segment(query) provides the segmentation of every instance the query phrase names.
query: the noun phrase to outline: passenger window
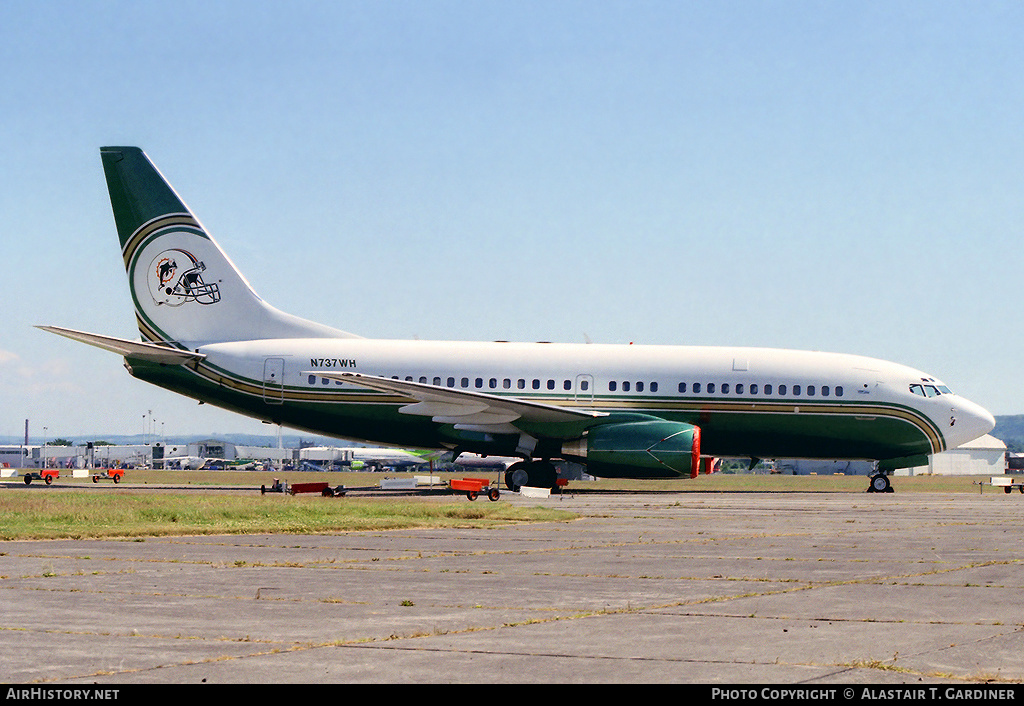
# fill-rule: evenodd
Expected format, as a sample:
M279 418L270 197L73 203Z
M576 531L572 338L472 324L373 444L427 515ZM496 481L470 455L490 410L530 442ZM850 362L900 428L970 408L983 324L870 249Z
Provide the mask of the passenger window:
M572 388L572 381L566 379L563 383L563 389L569 392Z
M781 397L787 394L787 385L783 384L778 386L778 393Z
M701 391L701 383L694 383L693 386L693 392L699 394Z
M434 377L433 380L433 385L436 386L440 386L441 384L441 378L439 377Z
M497 379L493 378L489 379L489 387L494 390L497 386Z
M759 388L758 384L755 383L750 385L750 394L753 395L757 395L758 393Z
M772 395L773 390L773 386L770 384L766 384L764 387L764 394L769 396Z
M650 390L653 394L654 393L658 392L658 383L656 382L652 382L650 386Z
M830 390L829 386L822 386L821 391L822 396L829 396L830 392Z
M843 396L843 387L841 386L836 386L835 391L835 396L839 397Z
M811 385L810 384L807 388L807 395L810 396L814 396L815 394L815 386Z
M534 379L532 382L532 388L535 390L539 390L541 385L541 381L538 379Z
M475 387L479 389L483 387L483 379L479 377L475 379Z
M556 389L555 388L555 382L552 378L547 381L547 389L552 390Z
M526 388L526 383L525 379L518 379L517 381L517 385L518 389L522 390Z
M461 387L466 388L470 387L469 386L469 379L465 377L464 376L461 380Z
M681 393L686 393L687 387L687 383L681 381L678 385L678 392Z
M636 383L636 391L639 392L643 392L644 390L644 383L641 381Z
M589 388L589 381L583 378L580 382L580 387L582 391L587 391Z
M735 390L736 394L743 394L744 390L744 384L740 383L736 385L736 389Z
M792 389L792 394L795 396L799 396L801 393L801 386L799 385L794 385Z
M623 385L623 391L625 392L629 392L631 388L630 387L630 382L624 380Z
M511 380L509 379L504 379L503 382L503 388L506 389L510 389L511 387Z
M728 383L723 383L722 386L722 390L721 390L723 394L728 394L730 389L730 384Z
M710 395L711 394L715 393L715 383L708 383L707 386L707 391Z
M617 382L615 381L609 381L608 385L609 391L614 392L617 390Z

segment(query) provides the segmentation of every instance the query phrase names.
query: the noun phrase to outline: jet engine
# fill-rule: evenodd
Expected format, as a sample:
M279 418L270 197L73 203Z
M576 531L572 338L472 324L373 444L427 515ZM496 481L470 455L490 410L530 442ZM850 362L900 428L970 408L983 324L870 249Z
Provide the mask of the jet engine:
M593 427L580 439L563 444L562 451L564 456L578 458L585 462L589 473L601 477L638 478L660 478L697 477L700 463L700 428L684 423L653 419L648 420L613 423Z

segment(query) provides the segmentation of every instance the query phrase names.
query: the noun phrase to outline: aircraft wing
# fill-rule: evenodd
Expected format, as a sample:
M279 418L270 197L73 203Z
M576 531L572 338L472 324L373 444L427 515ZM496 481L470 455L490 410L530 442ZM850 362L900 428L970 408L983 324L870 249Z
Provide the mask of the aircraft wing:
M171 348L160 345L83 332L65 328L52 326L37 326L37 328L125 356L159 363L174 364L183 364L195 360L200 360L206 357L205 355L184 350Z
M318 370L307 373L380 391L399 394L410 398L411 402L398 410L404 414L430 416L434 422L455 425L459 428L498 432L509 431L509 425L514 425L516 429L549 425L578 425L609 415L598 411L568 408L526 400L513 396L503 396L468 390L440 387L423 383L351 373L338 373Z

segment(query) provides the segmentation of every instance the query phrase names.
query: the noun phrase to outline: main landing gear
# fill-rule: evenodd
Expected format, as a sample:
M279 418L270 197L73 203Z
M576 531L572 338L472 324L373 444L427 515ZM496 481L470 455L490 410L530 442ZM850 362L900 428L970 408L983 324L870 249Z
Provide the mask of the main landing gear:
M888 476L883 472L877 472L869 477L869 486L866 492L873 492L890 493L894 492Z
M524 486L542 488L555 488L557 484L557 469L550 461L522 461L514 464L505 471L505 484L510 491L517 492Z

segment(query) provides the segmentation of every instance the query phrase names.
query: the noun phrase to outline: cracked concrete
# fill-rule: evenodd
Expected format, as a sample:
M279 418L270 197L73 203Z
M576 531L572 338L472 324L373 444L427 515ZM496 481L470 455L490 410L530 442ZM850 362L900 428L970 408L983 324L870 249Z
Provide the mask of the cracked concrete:
M569 524L533 524L481 530L403 530L322 536L261 535L152 538L144 541L88 540L20 541L0 543L0 599L5 607L0 639L6 683L253 683L366 682L383 683L494 682L601 683L963 683L1024 681L1024 566L1024 503L1017 496L911 493L887 495L848 493L648 493L580 492L540 501L503 493L502 502L549 503L582 516Z

